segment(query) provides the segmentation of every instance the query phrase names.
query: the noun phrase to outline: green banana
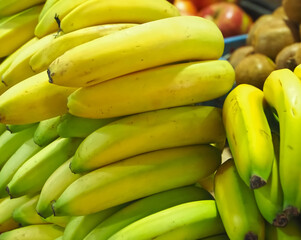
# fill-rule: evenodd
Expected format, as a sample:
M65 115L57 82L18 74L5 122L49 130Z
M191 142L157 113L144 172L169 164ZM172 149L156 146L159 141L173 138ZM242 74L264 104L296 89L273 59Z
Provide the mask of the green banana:
M70 32L90 26L109 23L143 23L171 17L180 16L180 13L177 7L168 1L162 0L155 0L151 1L145 0L130 0L117 2L104 0L91 0L79 5L62 18L60 26L63 32Z
M1 134L0 139L0 168L4 167L3 166L8 160L17 150L22 144L31 138L32 138L34 132L36 128L36 124L35 126L25 129L19 132L13 133L7 130Z
M224 225L227 234L231 240L251 239L264 240L265 232L265 227L264 220L261 215L256 204L253 191L246 185L240 177L234 163L233 159L229 159L222 164L217 170L215 175L214 188L215 198L218 210Z
M299 221L295 218L292 218L286 226L282 228L276 227L272 225L268 224L266 226L266 240L300 240L301 238L301 222Z
M218 234L220 235L209 236L211 237L202 238L202 240L229 240L229 237L225 234Z
M117 162L88 173L73 182L52 205L54 215L83 215L93 213L114 206L167 190L196 183L197 180L207 176L214 172L221 162L221 157L220 150L209 145L196 145L183 147L164 149L143 154Z
M16 14L22 11L34 6L35 5L40 4L45 2L45 0L28 0L24 1L14 0L1 0L0 3L0 18L4 16L8 16Z
M6 125L7 124L4 124L0 123L0 135L1 135L7 130Z
M173 147L197 144L216 143L225 143L225 133L220 109L214 107L200 106L185 106L142 113L122 118L111 123L91 133L81 144L75 154L70 165L71 170L76 173L90 171L105 165L146 152Z
M117 118L96 119L92 119L80 117L75 116L69 113L67 113L63 115L61 120L58 124L57 129L59 136L64 137L79 137L84 138L91 134L91 133L104 126L114 121L120 119L116 117Z
M198 225L199 231L195 232L207 231L209 227L218 229L217 232L222 231L223 227L217 211L216 204L214 200L201 200L184 203L177 205L150 215L134 222L119 231L109 238L108 240L115 240L120 239L127 240L140 239L138 240L155 239L161 239L158 236L171 233L174 231L188 227ZM198 239L197 235L194 231L189 233L194 234L196 238L190 238L193 239ZM186 239L184 238L169 238L172 239ZM184 236L180 236L185 238L185 233ZM203 224L204 228L201 227Z
M148 111L198 103L214 99L224 95L232 88L235 78L235 72L232 66L228 61L222 60L214 60L210 61L198 61L173 64L145 70L129 74L98 84L88 87L80 88L74 92L69 96L67 105L70 113L74 115L89 118L106 118L122 116Z
M45 146L49 144L53 141L59 137L58 130L57 132L57 127L59 123L61 120L61 116L57 116L52 118L51 118L40 121L40 122L35 132L34 131L33 139L36 144L40 146Z
M37 123L31 123L27 124L23 124L19 125L8 124L6 125L7 131L8 129L11 133L15 133L25 129L31 127L35 125L37 125Z
M223 120L230 149L233 156L238 173L245 183L252 189L259 188L266 184L267 180L271 174L274 157L274 153L271 132L267 118L266 118L264 109L268 107L264 99L263 91L249 84L240 84L229 93L225 100L223 107Z
M19 239L26 240L52 240L62 235L63 233L64 228L61 227L54 224L39 224L35 225L31 225L23 227L18 228L1 234L0 236L0 240L11 240L15 239L15 240Z
M265 98L270 106L275 109L278 115L280 128L280 145L279 168L279 172L280 180L283 191L283 208L288 217L299 214L301 210L301 194L300 190L301 186L301 175L298 166L301 166L301 158L300 160L301 150L299 146L301 134L301 85L300 79L289 69L280 69L272 72L267 78L264 84L263 90Z
M6 197L8 193L6 191L6 187L9 182L12 178L15 173L20 167L25 162L34 155L41 150L41 149L42 148L35 144L32 138L30 138L30 139L24 142L16 151L7 161L2 168L0 172L0 197Z
M105 240L110 238L114 234L123 228L132 223L147 216L171 207L187 202L201 200L206 200L213 199L212 195L208 192L200 187L192 186L186 186L157 193L135 201L117 212L102 222L97 226L83 239L86 240ZM67 231L66 227L65 234ZM73 238L69 238L70 240Z
M48 69L49 81L54 84L66 86L75 86L80 87L93 85L107 80L137 71L172 63L184 61L199 60L212 60L221 58L224 48L224 43L222 34L216 25L212 21L196 16L177 16L153 21L135 26L94 40L80 45L70 50L52 62Z
M36 210L40 216L44 217L45 218L50 216L53 214L51 206L52 201L53 201L57 200L64 190L73 182L81 176L81 174L73 174L70 170L69 166L70 162L70 159L65 162L52 173L47 180L43 186L40 195L36 208Z
M11 180L7 185L6 189L11 197L15 197L31 193L36 193L40 191L48 178L60 165L66 161L71 157L81 141L81 139L75 138L59 138L48 145L25 162L16 172Z

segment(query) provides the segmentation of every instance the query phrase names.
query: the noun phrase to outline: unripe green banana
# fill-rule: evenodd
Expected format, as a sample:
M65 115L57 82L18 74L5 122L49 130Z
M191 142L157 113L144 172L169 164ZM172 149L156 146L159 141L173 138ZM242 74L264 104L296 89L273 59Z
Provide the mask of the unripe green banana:
M11 180L7 185L6 189L11 197L15 197L31 193L33 194L39 192L42 188L44 184L49 177L60 165L66 161L73 155L79 144L83 140L76 138L58 138L29 159L18 169Z
M49 144L53 141L59 137L58 130L57 132L57 127L59 123L61 120L61 116L57 116L52 118L40 121L40 122L35 132L34 131L33 139L36 144L40 146L45 146Z
M215 198L218 210L224 225L227 234L231 240L239 240L243 239L258 240L264 240L265 232L265 227L264 220L261 215L256 204L253 191L246 185L240 177L234 163L233 159L229 159L219 167L215 175Z
M192 201L213 199L212 195L205 190L199 187L191 186L186 186L178 188L165 191L155 194L146 197L133 202L108 218L102 222L97 226L83 239L86 240L106 240L114 234L123 228L132 223L147 216L160 211L183 203ZM67 229L66 227L65 233L67 233ZM72 238L68 238L69 240L74 239Z
M42 149L42 148L35 144L32 138L30 138L30 139L24 142L16 151L7 161L2 168L0 172L0 197L5 197L9 195L6 191L6 187L18 169L30 158Z
M6 126L6 124L4 124L0 123L0 134L1 136L3 132L4 133L7 129Z
M104 126L114 121L120 119L118 118L112 118L98 119L94 119L79 117L73 115L69 113L67 113L62 116L62 118L57 127L57 131L60 136L63 137L79 137L84 138L91 134L91 133Z
M221 155L220 150L209 145L196 145L160 150L138 155L103 167L88 173L78 179L69 186L52 206L55 215L84 215L99 211L114 206L148 196L152 194L183 186L190 185L197 182L197 180L207 176L214 172L221 162ZM153 184L146 184L151 182Z
M25 129L31 127L35 125L37 125L37 123L31 123L27 124L23 124L19 125L8 124L6 125L7 131L8 129L11 133L15 133Z
M211 237L202 238L202 240L229 240L229 237L225 234L218 234L220 235L209 236Z
M297 220L299 219L294 218L289 221L289 222L286 226L282 228L276 227L272 225L268 224L266 226L266 240L300 240L301 238L301 222Z
M214 107L200 106L186 106L147 112L129 116L115 121L91 133L81 144L72 159L70 167L73 172L78 173L92 170L111 163L140 154L147 152L166 148L196 144L225 143L225 133L222 121L220 109Z

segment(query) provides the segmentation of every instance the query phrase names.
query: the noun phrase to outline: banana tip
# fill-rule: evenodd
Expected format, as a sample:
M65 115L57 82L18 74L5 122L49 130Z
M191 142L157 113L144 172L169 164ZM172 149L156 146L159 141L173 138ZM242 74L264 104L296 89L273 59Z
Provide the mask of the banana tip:
M289 220L291 217L295 217L299 215L300 213L298 209L299 208L297 208L293 206L289 206L284 209L284 213L288 218Z
M280 215L279 213L273 221L273 225L276 227L285 227L288 223L288 218L286 214L285 213L281 213Z
M258 238L257 234L254 234L253 232L249 232L245 235L244 240L258 240Z
M10 190L8 186L7 185L6 190L7 192L10 197L11 200L13 197L10 192Z
M51 203L51 208L54 216L56 216L56 214L54 205L56 201L54 200L52 200Z
M252 189L256 189L261 187L265 185L266 183L266 181L260 177L255 175L253 175L250 180L250 188Z
M53 83L53 80L51 76L52 75L49 69L47 69L47 74L49 79L49 83Z

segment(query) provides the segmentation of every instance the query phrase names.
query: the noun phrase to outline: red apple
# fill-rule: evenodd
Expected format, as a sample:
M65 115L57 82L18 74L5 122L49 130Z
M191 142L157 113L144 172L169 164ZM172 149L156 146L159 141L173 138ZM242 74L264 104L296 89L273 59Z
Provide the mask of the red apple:
M173 4L176 6L181 14L182 15L197 15L198 11L196 7L193 3L192 1L186 0L175 0Z
M223 2L219 3L215 3L203 9L199 12L199 16L209 19L215 22L223 34L224 37L228 37L243 34L248 33L249 30L253 22L252 18L240 7L234 3Z
M189 0L192 1L195 6L196 6L197 10L200 10L206 7L215 3L221 2L225 2L238 3L239 0Z

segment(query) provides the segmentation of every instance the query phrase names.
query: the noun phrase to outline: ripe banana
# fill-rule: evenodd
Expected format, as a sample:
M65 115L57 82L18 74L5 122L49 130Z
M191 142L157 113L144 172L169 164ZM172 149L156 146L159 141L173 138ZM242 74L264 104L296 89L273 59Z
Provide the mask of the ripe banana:
M59 37L55 38L50 42L43 48L35 52L31 57L29 63L33 71L38 72L46 70L53 60L62 55L67 51L74 47L84 43L95 39L112 33L117 31L131 27L137 24L131 24L127 23L125 24L110 24L90 27L78 30L71 33L60 35Z
M25 162L39 151L41 150L41 146L40 148L37 144L35 144L32 138L30 138L30 139L24 142L16 151L7 161L2 168L0 172L0 197L5 197L9 195L6 191L6 187L9 182L12 178L15 173L23 164Z
M29 139L32 138L34 132L36 128L36 126L34 126L16 133L10 133L7 129L0 137L0 168L4 167L3 166L8 160L18 149L21 145Z
M301 64L299 64L294 70L295 75L297 75L300 80L301 78Z
M34 30L36 25L38 21L38 16L42 8L42 4L28 9L9 17L4 21L0 23L0 45L2 46L0 49L0 57L7 56L11 54L34 36Z
M61 28L64 33L70 32L90 26L101 24L114 23L143 23L165 18L180 16L180 12L176 6L165 0L155 0L151 1L145 0L131 0L115 2L117 1L97 0L91 0L81 4L75 8L61 19Z
M81 239L90 240L107 240L114 234L120 230L134 222L147 216L171 207L187 202L202 200L206 200L213 199L210 193L203 189L199 187L193 186L186 186L157 193L135 201L117 212L102 222L91 231L86 237ZM64 234L64 238L67 231L67 227ZM74 238L67 238L66 240L72 239Z
M119 162L105 166L94 171L90 172L73 182L52 205L54 215L83 215L93 213L114 206L167 190L196 183L197 180L207 176L214 172L221 162L221 155L218 149L209 145L195 145L190 146L166 149L147 153L123 160Z
M11 133L15 133L23 130L27 128L32 127L35 125L37 125L37 123L30 123L28 124L23 124L19 125L9 124L6 125L7 130L11 132Z
M46 218L52 215L53 214L51 206L52 201L53 201L57 200L64 190L73 182L81 176L81 174L73 174L70 170L69 166L70 162L70 158L69 160L65 162L52 173L46 181L42 188L40 195L40 196L37 203L36 210L40 216Z
M69 113L67 113L63 115L61 120L57 127L57 131L60 136L63 137L79 137L84 138L91 134L91 133L104 126L114 121L120 119L118 118L94 119L92 119L80 117L75 116Z
M41 72L15 85L0 96L0 122L8 124L23 124L37 122L67 113L67 98L76 88L63 87L51 84L49 84L46 72Z
M25 162L16 172L11 180L7 185L6 189L11 197L17 197L26 194L33 194L39 192L42 188L44 184L49 177L60 165L66 161L73 155L81 140L76 138L59 138L41 150L32 157Z
M70 113L77 116L89 118L107 118L127 115L159 109L192 104L206 101L214 99L224 95L231 90L234 83L235 75L235 71L229 62L224 60L214 60L210 61L200 61L194 62L173 64L145 70L123 76L88 87L80 88L69 96L67 105Z
M263 91L251 85L245 84L240 84L229 93L225 100L223 107L223 120L225 127L227 138L235 163L239 175L248 186L253 189L261 187L266 184L267 180L271 174L274 157L273 145L270 127L264 111L268 107L264 99Z
M71 162L70 167L73 173L78 173L93 170L102 166L130 157L143 153L156 150L173 147L197 144L216 143L225 143L225 133L222 121L220 109L214 107L200 106L185 106L142 113L122 118L98 129L86 137L76 152Z
M55 84L67 86L77 86L79 87L93 85L97 83L140 70L180 61L203 60L218 59L222 55L224 48L223 36L218 28L212 21L196 16L177 16L158 20L142 24L99 38L76 47L70 50L52 62L48 69L49 81Z
M127 226L109 238L108 240L114 240L121 239L128 240L137 239L141 240L152 239L161 239L158 236L166 234L185 228L198 225L198 232L210 230L208 228L222 230L223 228L216 206L215 200L201 200L199 201L194 201L181 204L158 212L143 218ZM188 239L198 239L197 233L193 238L186 237L184 233L184 238L169 238L172 239ZM186 234L193 234L196 232L190 232Z
M13 15L18 13L29 8L34 6L45 2L45 0L28 0L24 1L14 0L1 0L0 3L0 17Z
M218 169L215 175L215 180L214 184L215 192L215 198L219 212L227 234L231 240L252 239L264 240L265 232L265 227L264 220L261 215L256 204L253 191L247 186L240 177L234 163L233 159L229 159L222 164Z
M35 132L34 131L33 139L36 144L40 146L45 146L49 144L60 136L58 134L57 127L58 125L61 120L61 116L57 116L52 118L51 118L40 121L40 122Z
M280 146L279 169L280 180L283 191L283 195L284 199L283 208L286 213L289 217L292 215L298 215L301 210L301 194L300 190L301 186L301 175L298 167L301 163L300 154L301 156L301 150L299 146L301 139L301 84L300 80L293 72L288 69L280 69L272 72L267 78L264 84L263 90L265 98L270 106L275 109L278 115L280 128Z
M60 0L46 0L41 11L39 15L39 22L41 19L45 14L55 3L59 1Z
M52 240L62 235L63 233L64 228L61 227L54 224L38 224L34 225L31 225L23 227L18 228L1 234L0 236L0 240L10 240L14 239L31 240Z

